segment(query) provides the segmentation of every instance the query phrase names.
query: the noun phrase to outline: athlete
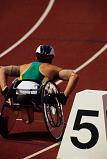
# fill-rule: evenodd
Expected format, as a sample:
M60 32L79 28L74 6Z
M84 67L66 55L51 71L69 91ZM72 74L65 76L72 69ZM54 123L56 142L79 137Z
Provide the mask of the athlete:
M55 52L53 47L48 45L40 45L36 50L35 52L36 56L36 61L32 62L28 64L24 64L19 66L12 65L8 66L1 66L0 69L0 90L2 95L5 97L8 91L7 78L9 76L15 77L19 77L19 80L23 80L22 81L18 86L19 90L21 88L26 88L24 89L31 88L35 88L35 82L40 85L43 81L47 80L51 80L55 81L60 79L64 81L68 81L68 82L65 89L63 93L60 94L60 99L63 105L65 105L68 98L68 97L73 90L76 84L78 77L78 75L72 70L68 69L64 69L62 68L51 64L55 56Z

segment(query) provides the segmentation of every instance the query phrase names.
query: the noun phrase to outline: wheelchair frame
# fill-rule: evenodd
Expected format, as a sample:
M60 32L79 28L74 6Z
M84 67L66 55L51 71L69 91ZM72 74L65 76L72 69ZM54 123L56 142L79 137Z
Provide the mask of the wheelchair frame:
M45 124L49 133L54 140L61 140L61 139L63 135L65 126L64 121L64 117L63 112L62 105L58 100L57 96L54 96L53 99L50 100L50 102L47 102L46 99L48 96L48 99L51 94L55 94L59 93L59 91L56 84L52 81L48 81L46 82L40 86L39 92L41 92L40 96L41 102L40 100L40 105L38 105L38 107L43 114L44 118ZM3 137L7 137L10 132L15 124L16 119L18 116L21 107L23 107L26 105L21 105L18 103L16 102L15 104L15 99L17 87L19 81L15 80L12 84L4 100L4 102L2 106L0 120L0 133ZM10 101L10 105L6 103L9 99ZM33 107L31 108L34 108L34 104ZM36 91L38 91L37 89Z

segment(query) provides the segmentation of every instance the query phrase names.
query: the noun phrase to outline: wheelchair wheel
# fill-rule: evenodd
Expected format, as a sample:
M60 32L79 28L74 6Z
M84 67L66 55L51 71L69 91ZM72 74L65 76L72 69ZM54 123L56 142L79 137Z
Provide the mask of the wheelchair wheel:
M9 98L10 102L9 100L10 104L7 103L7 101L4 101L4 103L2 107L0 121L0 133L3 137L7 137L8 134L12 129L15 124L17 116L18 116L19 111L14 109L13 105L12 104L12 98Z
M59 92L57 88L56 84L51 81L47 81L43 87L42 90L42 94L41 94L43 110L44 117L47 128L51 135L55 140L60 140L62 138L64 130L64 117L63 115L62 104L58 101L57 97L54 96L49 103L45 101L45 98L51 94L55 94Z

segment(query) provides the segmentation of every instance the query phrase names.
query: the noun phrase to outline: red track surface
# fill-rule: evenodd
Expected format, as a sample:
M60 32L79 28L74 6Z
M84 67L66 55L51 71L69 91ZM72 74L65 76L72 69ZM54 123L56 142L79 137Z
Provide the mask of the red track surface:
M30 62L34 60L34 56L33 52L38 45L44 43L50 44L54 46L56 51L56 57L53 64L66 68L75 69L86 61L102 47L104 46L107 41L107 30L106 32L107 24L107 1L105 0L81 0L67 0L65 3L65 0L56 0L56 1L50 13L36 31L27 39L12 51L8 54L0 59L0 65L21 64ZM22 1L14 0L7 1L5 0L0 3L0 43L0 52L4 51L23 36L36 22L44 11L49 1L45 0L39 1L41 0L24 0ZM34 117L39 120L28 127L21 121L17 121L15 126L13 130L13 134L7 139L3 139L0 135L0 158L3 159L11 158L12 159L21 159L36 152L45 148L55 143L48 136L47 131L44 124L41 116L37 114L38 115ZM107 51L106 51L101 55L94 61L82 70L78 72L80 79L78 85L72 94L64 110L65 114L65 119L67 120L76 91L77 92L86 89L92 89L107 90L107 80L106 76L107 60ZM58 151L58 146L35 157L37 159L55 159ZM60 85L64 86L63 84Z

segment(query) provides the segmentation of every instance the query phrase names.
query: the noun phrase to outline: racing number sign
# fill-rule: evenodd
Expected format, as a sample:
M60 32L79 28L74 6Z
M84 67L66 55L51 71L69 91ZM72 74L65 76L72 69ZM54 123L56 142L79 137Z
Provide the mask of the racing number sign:
M91 138L88 142L84 143L80 142L76 136L72 136L70 137L71 141L75 147L76 146L77 148L84 149L88 149L93 147L97 142L99 137L99 133L98 130L94 124L86 122L85 123L81 123L81 121L82 117L87 116L94 117L98 117L99 112L98 111L88 110L78 110L77 113L74 125L73 130L78 131L82 129L88 129L91 133Z
M83 91L76 93L76 94L69 117L67 123L67 124L62 141L59 150L57 157L57 159L96 159L94 158L101 159L106 159L107 157L107 117L106 113L107 109L107 91L91 90L83 90Z

